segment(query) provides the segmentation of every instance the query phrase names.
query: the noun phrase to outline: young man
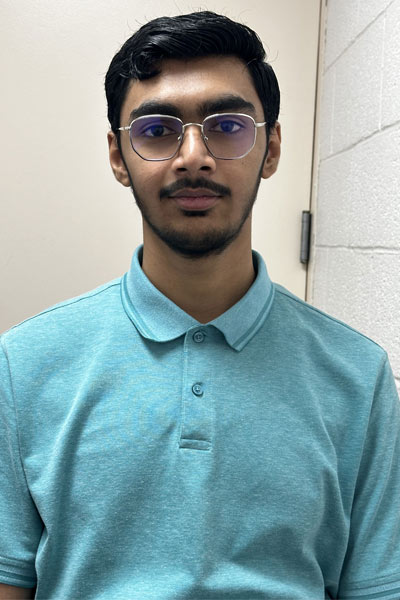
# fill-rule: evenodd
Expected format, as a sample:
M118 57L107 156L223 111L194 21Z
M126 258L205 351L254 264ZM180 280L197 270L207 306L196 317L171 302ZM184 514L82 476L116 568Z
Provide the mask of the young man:
M368 338L306 304L269 279L262 257L251 249L251 213L261 178L269 178L277 169L280 154L279 87L257 36L250 29L211 12L152 20L131 37L113 59L105 80L112 132L108 135L110 163L118 182L132 190L143 218L143 245L135 250L129 273L89 293L57 305L11 329L2 337L1 374L1 477L0 598L30 598L36 585L36 599L229 600L321 600L325 598L376 598L392 600L400 598L400 413L394 382L385 351Z

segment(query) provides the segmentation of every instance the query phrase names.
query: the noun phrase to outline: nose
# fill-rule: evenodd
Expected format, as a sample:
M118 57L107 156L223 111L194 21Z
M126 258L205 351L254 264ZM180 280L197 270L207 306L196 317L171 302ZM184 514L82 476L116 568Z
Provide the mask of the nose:
M209 153L202 136L201 129L201 125L196 123L189 123L184 125L182 142L178 152L174 158L174 169L180 172L192 172L203 171L213 172L217 166L214 157Z

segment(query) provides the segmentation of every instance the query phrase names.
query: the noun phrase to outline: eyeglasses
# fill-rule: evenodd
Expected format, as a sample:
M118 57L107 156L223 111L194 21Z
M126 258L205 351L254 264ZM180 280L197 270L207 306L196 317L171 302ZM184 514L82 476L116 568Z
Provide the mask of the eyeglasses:
M132 148L142 159L150 161L161 161L173 158L177 153L182 143L186 127L194 125L200 127L202 138L207 149L214 158L227 160L240 159L247 155L255 145L257 128L264 126L266 122L258 123L249 115L238 113L224 113L210 115L201 123L184 123L177 117L159 114L142 116L133 120L129 126L117 128L121 131L128 129Z

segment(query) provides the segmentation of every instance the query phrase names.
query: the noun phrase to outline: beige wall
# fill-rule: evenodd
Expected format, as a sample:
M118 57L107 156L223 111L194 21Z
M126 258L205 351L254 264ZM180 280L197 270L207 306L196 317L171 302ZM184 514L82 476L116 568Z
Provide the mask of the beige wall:
M106 135L108 128L103 82L111 58L123 43L141 24L161 13L159 0L137 3L120 0L20 0L3 2L0 10L2 78L1 115L2 144L0 149L2 172L0 180L1 216L1 239L0 268L2 287L0 298L0 331L57 302L82 293L120 275L128 269L133 251L141 241L141 219L130 192L115 182L108 163ZM254 247L265 256L272 278L304 297L306 270L299 262L301 210L309 207L319 0L264 0L232 0L229 4L220 0L200 4L246 23L260 33L279 79L282 93L283 154L279 171L269 182L263 182L254 213ZM197 7L190 2L164 0L162 13L171 15L190 11Z

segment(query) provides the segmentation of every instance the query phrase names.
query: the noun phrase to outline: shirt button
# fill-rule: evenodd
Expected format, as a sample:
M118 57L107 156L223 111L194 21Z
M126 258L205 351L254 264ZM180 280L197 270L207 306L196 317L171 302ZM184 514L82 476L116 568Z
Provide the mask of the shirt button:
M204 392L203 393L203 388L202 384L198 383L197 383L192 386L192 391L194 395L198 396L202 396Z
M203 342L205 338L205 334L203 332L199 331L198 331L193 335L193 339L196 343L200 343Z

